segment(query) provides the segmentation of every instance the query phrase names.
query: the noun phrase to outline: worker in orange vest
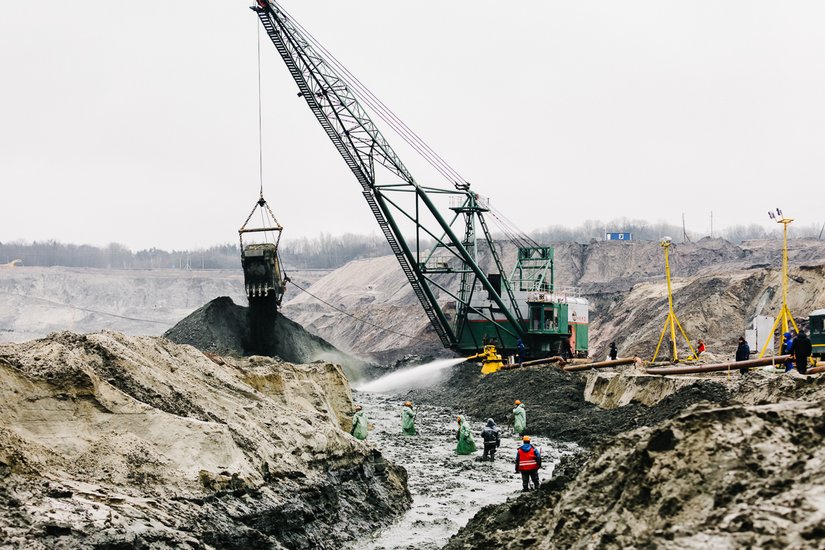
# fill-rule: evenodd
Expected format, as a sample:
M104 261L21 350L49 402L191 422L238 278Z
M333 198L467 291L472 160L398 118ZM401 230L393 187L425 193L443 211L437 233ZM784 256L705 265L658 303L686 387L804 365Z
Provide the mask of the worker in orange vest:
M523 488L523 492L529 491L529 484L532 479L534 489L538 489L539 483L539 478L538 471L541 466L541 456L539 450L532 445L529 436L523 436L523 445L518 448L516 458L515 469L516 473L521 473Z

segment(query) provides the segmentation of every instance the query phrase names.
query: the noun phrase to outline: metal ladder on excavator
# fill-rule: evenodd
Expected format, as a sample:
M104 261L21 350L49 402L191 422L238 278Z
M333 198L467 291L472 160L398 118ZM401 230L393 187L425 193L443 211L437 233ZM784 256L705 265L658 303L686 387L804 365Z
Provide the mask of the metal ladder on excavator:
M275 28L272 20L264 9L254 8L267 34L286 64L302 95L311 99L308 103L311 110L338 151L363 188L362 194L367 202L403 272L422 306L431 324L445 347L450 347L453 343L443 322L437 314L431 298L422 286L420 281L421 273L416 271L394 233L375 195L372 183L363 170L361 165L344 142L325 114L321 105L313 96L304 74L293 58L279 30Z

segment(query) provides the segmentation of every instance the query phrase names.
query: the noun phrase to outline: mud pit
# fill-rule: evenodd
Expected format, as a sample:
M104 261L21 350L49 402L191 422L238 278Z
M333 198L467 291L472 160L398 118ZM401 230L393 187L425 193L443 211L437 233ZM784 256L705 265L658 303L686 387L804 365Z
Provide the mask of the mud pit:
M385 550L396 549L415 550L440 548L484 506L503 502L507 499L521 494L521 477L514 473L513 459L520 440L514 437L501 417L502 441L495 462L481 462L481 439L479 434L484 421L469 417L479 449L474 455L460 456L455 454L456 413L449 409L433 406L417 407L416 427L419 436L401 436L400 413L402 400L382 395L356 392L353 398L363 405L369 419L371 430L367 441L378 448L387 459L406 468L408 477L408 486L413 499L412 507L400 521L352 545L352 550ZM540 473L542 480L549 479L562 455L569 455L577 451L575 446L556 443L544 438L535 438L534 443L543 450L544 466Z

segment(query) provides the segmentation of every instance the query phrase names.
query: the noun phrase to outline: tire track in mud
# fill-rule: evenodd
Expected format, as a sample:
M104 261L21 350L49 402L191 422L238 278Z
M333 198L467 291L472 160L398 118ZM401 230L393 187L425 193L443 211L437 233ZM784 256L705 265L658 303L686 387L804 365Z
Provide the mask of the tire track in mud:
M501 445L494 462L480 462L482 444L480 432L484 422L476 418L469 418L479 451L470 456L455 455L456 413L447 408L423 405L417 408L416 426L419 436L401 436L400 413L403 399L383 395L354 392L355 400L363 405L369 420L370 430L368 441L377 448L389 459L406 468L413 501L411 509L394 525L366 536L351 546L351 550L416 550L441 548L483 506L500 503L521 493L521 477L514 473L514 459L519 442L503 418L497 420L502 433ZM533 443L542 448L544 466L540 475L542 480L549 479L555 466L563 455L575 452L576 446L553 442L545 438L535 438Z

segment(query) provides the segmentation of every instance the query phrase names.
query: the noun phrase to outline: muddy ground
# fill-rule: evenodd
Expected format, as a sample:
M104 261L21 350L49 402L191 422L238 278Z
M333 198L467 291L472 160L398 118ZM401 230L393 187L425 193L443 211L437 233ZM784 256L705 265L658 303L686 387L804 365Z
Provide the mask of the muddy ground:
M459 456L455 454L456 411L442 407L424 405L417 408L417 436L402 436L400 419L401 402L396 398L382 395L356 392L354 398L363 405L370 421L371 429L368 441L379 449L386 458L404 467L408 475L408 486L413 499L411 509L398 521L391 526L365 536L350 547L354 550L433 550L439 548L483 506L499 503L522 494L520 477L514 473L513 458L520 441L506 428L502 428L502 443L494 462L480 462L481 446L480 429L484 424L481 420L467 417L475 433L479 451L473 455ZM577 448L557 443L545 438L536 438L534 443L541 448L544 458L543 479L549 479L560 457L575 452Z
M558 441L573 442L584 447L589 447L606 438L642 426L655 425L678 414L692 404L703 401L719 403L728 399L731 393L723 386L709 382L699 382L665 398L653 408L633 403L619 409L604 410L586 401L584 397L585 380L584 375L563 372L555 366L531 367L499 372L489 376L482 376L476 363L465 363L453 368L443 382L431 387L408 392L405 396L421 403L447 404L477 417L493 416L511 423L514 400L521 399L527 410L527 432L544 436Z

